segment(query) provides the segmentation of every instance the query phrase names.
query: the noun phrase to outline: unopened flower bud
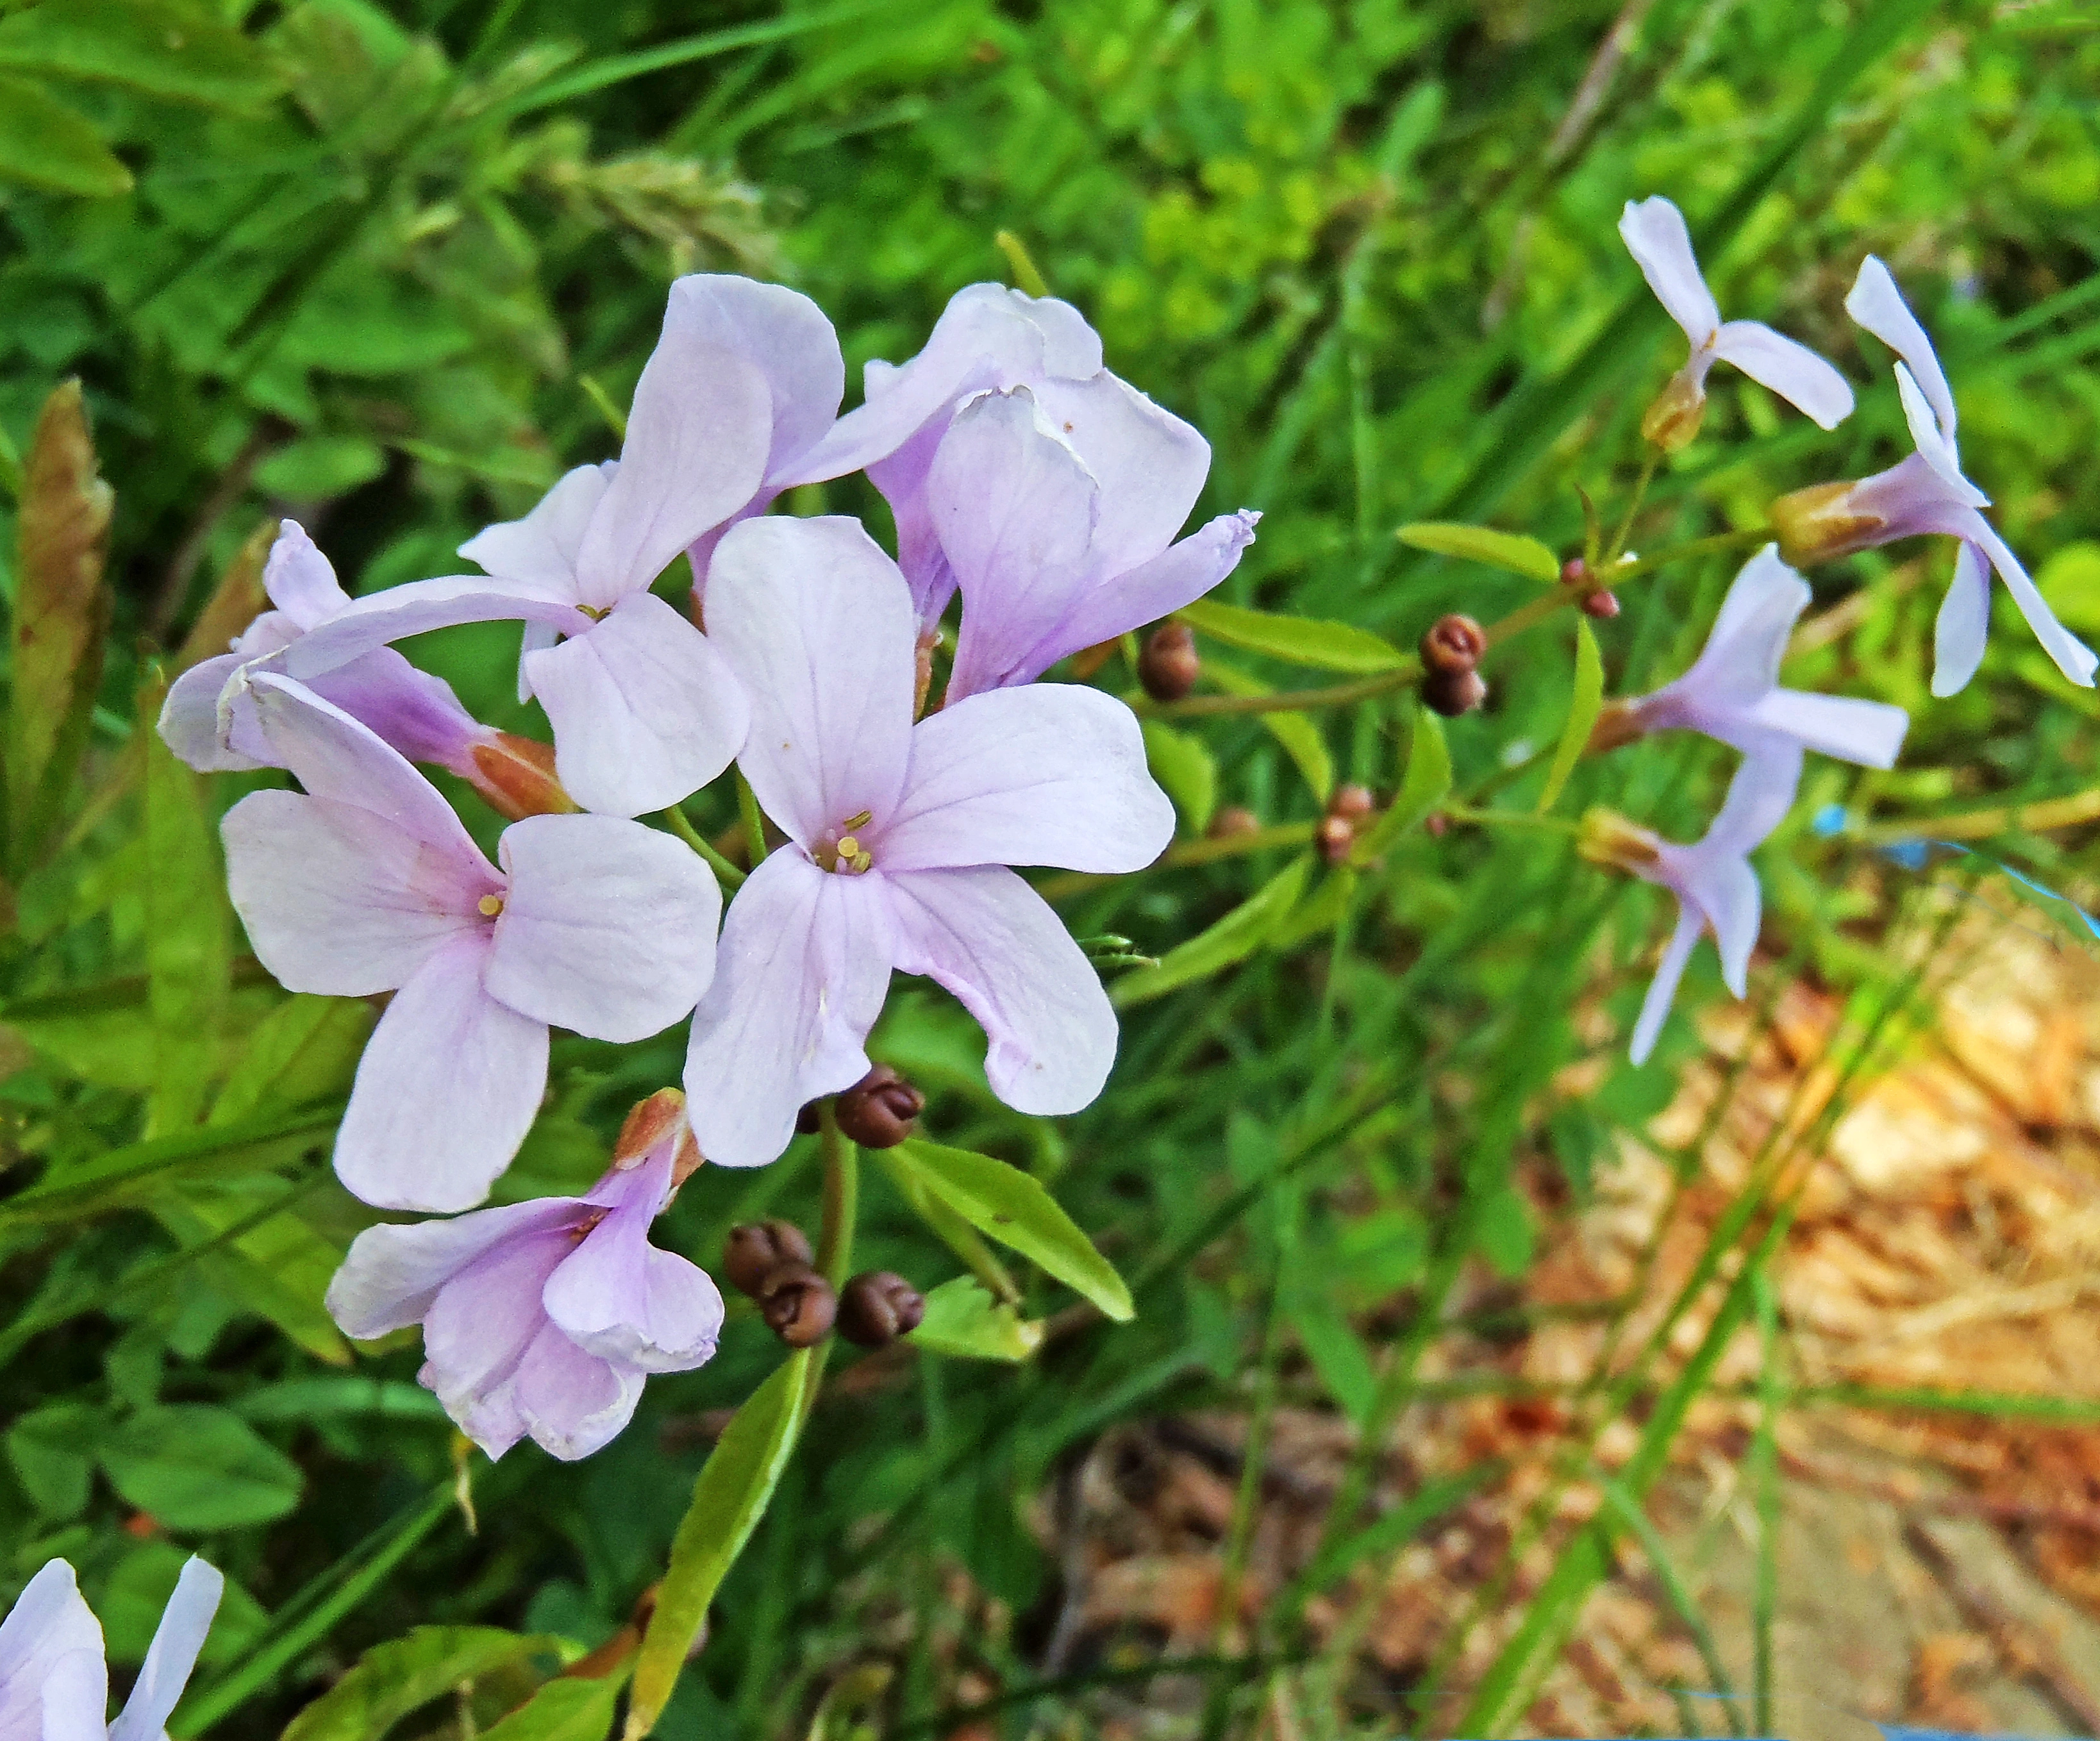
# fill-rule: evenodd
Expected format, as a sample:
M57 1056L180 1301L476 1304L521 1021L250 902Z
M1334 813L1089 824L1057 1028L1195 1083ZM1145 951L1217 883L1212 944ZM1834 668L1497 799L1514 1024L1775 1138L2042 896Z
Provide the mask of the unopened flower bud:
M1215 811L1207 831L1209 838L1224 840L1260 832L1260 819L1251 809L1242 805L1226 805Z
M924 1109L924 1096L889 1065L877 1064L857 1085L838 1095L834 1116L840 1134L864 1148L885 1148L896 1146L912 1134L913 1122Z
M492 740L474 743L470 751L472 784L498 813L514 822L534 815L576 813L580 809L562 788L555 770L555 753L553 746L507 732L497 732Z
M1583 813L1577 825L1577 848L1579 855L1590 862L1639 875L1658 862L1662 840L1657 834L1604 807L1593 807Z
M1643 437L1665 453L1675 452L1690 443L1698 435L1706 399L1702 384L1682 370L1673 377L1644 413L1640 428Z
M1581 601L1579 608L1588 616L1602 620L1608 620L1619 615L1621 607L1615 594L1608 590L1599 589L1586 594Z
M1442 837L1447 831L1449 825L1448 818L1442 811L1433 812L1425 818L1423 825L1426 832L1435 837Z
M810 1265L814 1255L808 1239L796 1226L783 1219L772 1219L760 1223L737 1226L731 1230L725 1245L721 1265L721 1276L739 1291L756 1298L768 1276L784 1264Z
M1636 741L1647 734L1636 707L1623 701L1612 700L1603 703L1585 747L1589 754L1602 754Z
M638 1164L649 1153L676 1131L678 1141L673 1160L673 1182L674 1188L695 1172L704 1160L685 1116L685 1096L677 1088L664 1088L636 1104L626 1117L615 1145L614 1166L625 1170Z
M1882 516L1859 509L1851 500L1855 486L1851 482L1840 481L1794 491L1776 500L1768 511L1771 524L1778 535L1781 559L1793 567L1807 567L1871 547L1886 527Z
M1345 783L1336 789L1328 805L1328 813L1357 822L1370 814L1375 809L1375 799L1370 789L1358 783Z
M1156 629L1145 641L1138 661L1138 675L1145 693L1157 701L1169 702L1182 699L1194 689L1202 668L1193 631L1185 624L1170 622Z
M864 1272L849 1280L838 1298L836 1329L846 1340L862 1347L878 1348L888 1346L899 1336L908 1334L923 1321L925 1308L924 1298L906 1280L892 1272Z
M1485 632L1476 621L1463 614L1450 613L1438 619L1425 632L1419 644L1419 653L1425 671L1432 675L1454 675L1471 672L1489 647Z
M1433 711L1446 717L1457 717L1480 706L1487 695L1487 685L1476 672L1469 669L1447 672L1432 672L1424 678L1421 689L1422 700Z
M1348 859L1361 824L1375 809L1375 800L1367 787L1350 782L1336 789L1316 831L1316 840L1325 859L1331 865L1339 865Z
M924 714L933 674L933 655L942 640L942 632L938 626L920 631L915 648L915 684L913 717L915 721Z
M831 1284L805 1262L779 1264L762 1279L756 1293L761 1315L769 1327L790 1347L812 1347L831 1332L837 1311L838 1300Z
M1588 584L1590 578L1589 568L1586 559L1579 556L1568 558L1562 565L1560 578L1562 584L1571 588L1584 587Z

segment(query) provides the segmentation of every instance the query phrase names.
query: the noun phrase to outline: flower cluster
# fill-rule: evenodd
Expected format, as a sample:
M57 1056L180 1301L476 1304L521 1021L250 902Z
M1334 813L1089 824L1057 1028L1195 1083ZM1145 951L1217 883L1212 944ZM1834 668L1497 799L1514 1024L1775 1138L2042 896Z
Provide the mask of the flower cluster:
M1202 436L1102 367L1100 339L1069 305L981 284L960 293L910 363L869 365L864 404L840 418L844 367L832 325L805 297L735 276L694 275L673 285L660 340L639 377L619 461L571 470L523 520L488 527L461 549L482 573L439 577L351 599L302 529L285 522L265 571L271 610L170 691L161 734L195 767L286 769L300 786L244 797L223 823L231 893L259 960L289 990L346 997L392 994L360 1062L333 1158L344 1184L376 1207L458 1214L454 1220L373 1228L355 1243L329 1298L345 1330L365 1338L421 1323L428 1386L492 1456L528 1435L559 1457L586 1455L626 1423L646 1373L696 1367L712 1353L723 1306L704 1274L648 1243L649 1225L695 1165L761 1166L783 1153L805 1104L858 1082L893 972L927 976L953 993L986 1031L992 1089L1024 1113L1074 1112L1099 1094L1115 1056L1117 1023L1094 966L1012 866L1129 872L1157 858L1174 827L1130 708L1095 688L1036 682L1057 661L1188 606L1229 575L1254 535L1255 513L1226 514L1176 541L1210 465ZM549 1028L626 1042L691 1017L684 1093L644 1102L601 1183L587 1195L475 1211L517 1153L545 1091ZM519 694L539 699L554 729L552 749L488 729L393 645L434 628L507 619L522 622ZM708 860L640 818L676 807L734 764L783 843L746 840L753 868L727 907ZM768 514L781 491L865 470L895 513L898 561L852 519ZM461 775L510 820L492 863L416 762ZM928 711L942 615L960 593L961 626L944 687ZM689 610L666 600L659 583L681 555L693 576Z

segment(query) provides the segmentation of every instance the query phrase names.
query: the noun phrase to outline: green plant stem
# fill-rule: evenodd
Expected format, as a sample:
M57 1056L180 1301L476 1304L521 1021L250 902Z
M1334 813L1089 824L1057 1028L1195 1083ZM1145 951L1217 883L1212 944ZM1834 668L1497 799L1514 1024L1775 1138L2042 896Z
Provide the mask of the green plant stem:
M745 834L745 854L748 863L754 871L766 853L763 815L752 790L739 767L735 776L739 811Z
M673 832L710 866L724 889L731 893L740 887L748 875L707 841L685 815L681 807L674 805L661 813Z
M1787 1402L1780 1373L1776 1297L1768 1271L1760 1270L1754 1278L1754 1304L1760 1342L1759 1415L1751 1454L1751 1475L1758 1522L1757 1568L1754 1596L1753 1732L1761 1736L1773 1733L1774 1638L1777 1602L1778 1544L1781 1512L1776 1439L1777 1421Z
M1214 862L1279 848L1304 844L1313 838L1319 824L1307 821L1273 826L1248 833L1184 842L1173 846L1144 870L1182 867ZM1056 901L1116 879L1103 873L1071 872L1046 879L1037 889L1045 900Z
M835 1289L843 1285L850 1267L857 1208L858 1167L857 1147L839 1132L832 1100L827 1099L819 1104L820 1135L823 1167L822 1205L817 1267Z
M1662 457L1661 448L1651 446L1626 507L1608 544L1592 571L1591 579L1601 580L1607 575L1623 551L1628 536Z
M1921 838L1975 840L2018 832L2038 833L2100 820L2100 787L2061 798L2001 806L1945 816L1874 823L1856 831L1854 837L1875 845Z
M1718 535L1692 541L1641 560L1606 569L1609 586L1614 589L1674 563L1718 553L1753 548L1771 540L1771 530L1762 527L1749 531ZM1485 632L1491 649L1551 617L1561 610L1577 606L1590 589L1556 587L1489 627Z
M1505 826L1555 833L1573 838L1578 831L1577 825L1569 819L1505 809L1448 804L1440 807L1440 812L1453 821L1489 826Z

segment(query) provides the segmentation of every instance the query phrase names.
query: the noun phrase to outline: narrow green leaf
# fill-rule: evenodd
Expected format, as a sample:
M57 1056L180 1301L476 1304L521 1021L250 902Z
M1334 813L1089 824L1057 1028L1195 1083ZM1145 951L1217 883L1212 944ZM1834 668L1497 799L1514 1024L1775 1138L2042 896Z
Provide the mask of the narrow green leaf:
M1335 778L1331 756L1318 729L1305 715L1293 711L1282 710L1261 715L1261 721L1291 758L1322 804L1331 794ZM1209 675L1219 686L1234 694L1257 696L1274 693L1273 687L1234 668L1212 660L1206 666Z
M881 1165L898 1191L934 1234L957 1256L997 1298L1018 1299L1018 1289L999 1258L971 1223L933 1192L924 1176L892 1148L868 1151Z
M1363 1342L1330 1297L1311 1289L1295 1290L1286 1313L1314 1369L1346 1417L1360 1429L1370 1420L1378 1389L1376 1375Z
M739 1407L697 1477L691 1502L673 1541L670 1562L637 1659L632 1702L624 1733L628 1741L647 1736L675 1688L680 1671L704 1624L714 1594L765 1510L792 1449L803 1413L814 1354L805 1348L792 1354Z
M1408 657L1376 634L1343 623L1261 612L1206 599L1184 607L1176 614L1198 632L1228 644L1301 666L1364 675L1399 668L1410 663Z
M1119 1007L1127 1007L1154 998L1218 972L1246 958L1267 942L1295 908L1313 863L1310 854L1300 854L1251 896L1207 929L1167 952L1155 968L1135 972L1115 981L1110 990L1110 1001Z
M522 1663L536 1655L559 1658L560 1647L556 1640L488 1627L426 1625L415 1628L403 1637L372 1646L329 1690L302 1709L285 1730L280 1741L370 1741L426 1704L499 1667Z
M145 856L141 893L145 910L148 993L155 1052L154 1082L144 1134L149 1138L194 1126L202 1114L230 998L232 918L218 841L200 776L177 759L153 727L166 694L167 683L157 670L138 690L136 717L143 741Z
M1149 769L1174 804L1185 837L1199 838L1207 827L1215 808L1218 773L1214 756L1200 739L1153 719L1141 724Z
M0 19L0 68L126 86L152 95L210 106L253 107L267 101L282 85L259 45L198 7L172 5L163 0L65 0L64 4L33 7Z
M1458 522L1425 521L1401 526L1395 534L1401 542L1419 549L1481 563L1548 584L1558 583L1561 563L1547 546L1534 538Z
M1584 751L1601 709L1604 688L1604 673L1599 649L1588 619L1577 615L1574 694L1546 783L1537 804L1537 813L1544 814L1553 808Z
M234 1301L272 1323L296 1344L329 1364L348 1367L351 1351L324 1303L326 1289L345 1253L288 1206L198 1258L199 1268L210 1282ZM252 1223L273 1199L290 1199L299 1188L273 1175L265 1175L230 1182L223 1187L193 1183L157 1193L148 1205L155 1216L185 1247L213 1241L244 1223Z
M1306 941L1334 928L1348 914L1361 875L1354 866L1346 864L1332 868L1313 890L1287 915L1268 940L1270 948L1286 952Z
M1745 1734L1734 1684L1722 1659L1710 1629L1676 1569L1665 1540L1640 1504L1617 1481L1605 1476L1599 1483L1606 1504L1635 1536L1672 1610L1692 1638L1710 1678L1710 1690L1720 1696L1723 1713L1733 1735Z
M1126 1321L1134 1315L1131 1296L1122 1278L1037 1179L1002 1160L913 1138L888 1152L915 1172L932 1193L984 1235L1008 1246L1091 1301L1116 1321Z
M0 181L12 181L56 193L89 197L112 197L129 192L135 183L129 168L108 148L90 122L30 82L0 77Z
M74 379L54 390L42 410L26 461L19 525L12 678L6 760L9 861L18 870L33 865L71 789L99 682L110 606L103 571L114 497L100 477L80 384Z
M926 1294L924 1318L909 1338L915 1347L944 1356L1017 1363L1029 1359L1040 1345L1043 1329L1039 1323L1021 1319L1012 1305L995 1301L973 1276L963 1276L938 1285Z
M527 1704L481 1733L479 1741L606 1741L615 1716L624 1677L560 1678L550 1681L538 1689Z
M321 997L301 994L276 1007L250 1033L247 1044L214 1104L206 1122L209 1126L225 1126L263 1112L280 1112L348 1091L364 1044L376 1019L369 1005L362 999Z
M104 1422L99 1410L82 1403L56 1403L21 1416L7 1429L5 1442L7 1457L24 1489L39 1513L52 1520L66 1521L78 1516L87 1504L93 1466L91 1448Z
M95 1449L112 1483L127 1502L177 1531L212 1531L270 1521L290 1511L298 1502L303 1482L298 1467L227 1410L201 1404L174 1404L142 1410L102 1436Z
M1450 792L1454 774L1440 718L1417 703L1408 764L1400 793L1370 830L1359 838L1352 851L1350 862L1361 869L1370 866L1403 835L1424 822Z

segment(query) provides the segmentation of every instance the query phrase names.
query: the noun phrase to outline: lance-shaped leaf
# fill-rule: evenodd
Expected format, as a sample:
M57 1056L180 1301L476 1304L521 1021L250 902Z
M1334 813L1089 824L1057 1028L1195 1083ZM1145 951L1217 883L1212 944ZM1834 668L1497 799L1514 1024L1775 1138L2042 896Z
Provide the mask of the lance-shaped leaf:
M55 389L43 407L25 464L20 523L11 692L6 760L9 863L18 870L30 866L59 814L74 776L99 677L110 607L102 576L114 495L99 476L80 386L76 379Z
M1549 548L1533 538L1460 522L1426 522L1409 523L1398 528L1396 535L1401 542L1424 551L1458 558L1510 571L1548 584L1559 581L1561 564Z
M924 1317L909 1340L924 1351L954 1358L986 1360L1018 1363L1030 1357L1040 1345L1043 1333L1041 1323L1021 1319L1012 1304L996 1301L973 1276L963 1276L935 1287L926 1294Z
M1603 704L1604 673L1599 648L1587 619L1577 617L1577 650L1573 691L1569 710L1536 811L1542 814L1550 811L1558 799L1589 740Z
M624 1741L638 1741L649 1734L673 1693L688 1653L699 1634L715 1593L765 1510L792 1450L805 1407L814 1355L806 1348L792 1354L739 1408L699 1472L688 1510L673 1541L670 1562L638 1657Z
M90 197L109 197L129 192L134 183L130 170L109 150L90 121L49 95L36 82L15 77L0 77L0 179L58 193Z
M931 1193L982 1233L1016 1251L1086 1298L1117 1322L1130 1320L1134 1311L1127 1288L1116 1272L1037 1179L1005 1162L974 1153L911 1138L890 1152L920 1177Z
M33 7L0 20L0 68L81 81L119 85L155 96L211 106L253 106L267 101L283 83L258 44L197 7L169 4L166 0L65 0L65 4Z
M1332 759L1318 728L1302 712L1282 709L1260 716L1263 724L1292 759L1321 803L1325 804L1333 791L1334 774ZM1255 696L1274 693L1272 686L1235 668L1212 661L1207 668L1212 680L1230 694Z
M156 671L139 690L136 716L143 739L146 855L142 866L150 1009L155 1051L154 1083L145 1133L148 1138L194 1126L201 1116L218 1055L231 991L232 918L218 836L208 809L201 777L176 759L152 725L166 696L165 680Z
M1367 868L1407 832L1422 823L1448 796L1453 781L1453 769L1440 719L1427 708L1417 706L1409 760L1401 791L1371 829L1359 837L1351 852L1351 863Z
M269 1521L291 1511L298 1502L303 1480L299 1467L230 1413L206 1404L175 1404L143 1409L105 1435L96 1449L112 1485L126 1501L176 1531L214 1531Z
M623 1677L616 1675L598 1678L582 1677L552 1680L540 1688L527 1704L480 1734L480 1741L606 1741L615 1714Z
M251 1031L205 1121L214 1127L348 1094L360 1056L377 1018L369 1003L363 1000L300 994L293 997L269 1012Z
M1215 806L1217 770L1215 757L1199 739L1157 721L1144 721L1142 729L1149 770L1174 804L1181 831L1186 838L1199 838L1207 827Z
M516 1633L500 1629L470 1626L418 1626L403 1637L373 1646L326 1692L302 1709L284 1731L280 1741L370 1741L424 1705L486 1674L529 1662L535 1656L560 1658L562 1646L553 1637Z
M1246 900L1210 927L1167 953L1154 968L1133 973L1116 981L1109 992L1111 1002L1122 1008L1149 1000L1220 971L1246 958L1270 940L1295 906L1312 866L1310 854L1301 854Z
M1215 640L1301 666L1350 673L1369 674L1399 668L1410 663L1409 658L1378 635L1343 623L1260 612L1206 599L1183 607L1176 615L1192 628Z

